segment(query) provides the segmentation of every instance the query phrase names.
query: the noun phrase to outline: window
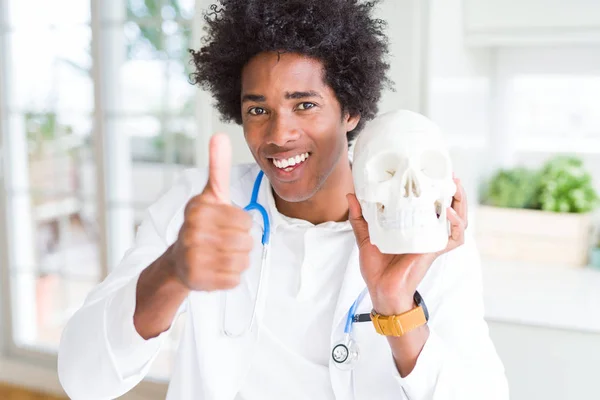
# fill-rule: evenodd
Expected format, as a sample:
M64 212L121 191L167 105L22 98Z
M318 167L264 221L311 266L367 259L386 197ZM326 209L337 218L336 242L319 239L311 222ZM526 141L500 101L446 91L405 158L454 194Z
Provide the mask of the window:
M503 90L501 109L505 110L506 129L514 140L514 150L518 152L568 152L586 154L600 153L600 115L597 108L600 103L600 48L554 47L555 48L513 49L501 49L498 54L498 73L499 85Z
M145 209L172 184L175 177L182 169L196 164L195 87L189 83L190 64L187 49L191 47L195 0L56 0L0 0L4 23L0 28L0 71L3 90L0 114L2 121L0 144L6 158L3 185L8 218L1 231L8 239L6 255L10 277L13 352L50 354L55 353L64 324L82 304L88 292L115 267L131 244ZM181 320L150 373L155 378L168 378Z
M555 154L571 154L580 157L592 175L596 188L600 190L600 119L597 109L600 102L600 47L596 46L554 46L519 48L503 48L497 50L495 65L498 94L494 104L495 119L499 124L493 131L494 143L503 148L493 150L505 154L500 164L505 166L520 165L537 168Z
M9 26L5 34L4 81L6 85L4 116L5 122L2 143L7 160L4 186L7 210L6 229L10 258L9 268L12 299L12 336L17 347L51 349L56 347L62 328L72 308L80 304L91 287L100 279L95 172L93 157L92 133L93 83L88 71L91 65L90 46L89 3L62 1L59 8L47 2L10 0L6 5ZM66 17L61 8L69 9L72 14Z

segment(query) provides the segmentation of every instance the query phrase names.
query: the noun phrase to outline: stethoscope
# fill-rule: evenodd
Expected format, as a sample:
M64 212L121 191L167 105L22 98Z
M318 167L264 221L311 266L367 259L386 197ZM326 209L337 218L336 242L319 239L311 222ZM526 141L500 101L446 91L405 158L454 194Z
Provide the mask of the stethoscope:
M231 338L237 338L242 336L251 331L255 323L258 302L262 292L264 278L266 273L269 248L270 232L270 222L268 214L265 208L258 203L258 194L264 174L264 172L260 171L254 183L251 199L249 203L243 210L248 211L256 210L261 214L263 221L263 232L261 241L263 248L261 259L260 275L252 312L250 322L242 331L235 333L226 328L227 296L227 292L223 292L224 298L223 302L222 321L222 332L227 336ZM344 337L334 345L331 354L334 365L344 370L349 370L355 365L359 358L359 349L355 340L353 340L352 330L354 322L362 322L371 321L370 314L356 314L354 313L368 291L366 287L359 295L350 308L346 320L344 331Z
M250 322L247 327L238 333L234 333L226 328L225 318L227 310L227 292L224 292L223 309L222 313L223 317L222 322L222 330L225 335L231 338L235 338L243 336L251 330L255 321L258 301L262 291L261 291L265 273L269 249L270 231L270 221L266 209L258 203L257 198L264 173L261 169L254 183L253 190L250 202L243 210L249 212L256 209L261 215L263 220L263 232L261 241L263 248L261 259L260 275L258 283L256 298L255 298Z

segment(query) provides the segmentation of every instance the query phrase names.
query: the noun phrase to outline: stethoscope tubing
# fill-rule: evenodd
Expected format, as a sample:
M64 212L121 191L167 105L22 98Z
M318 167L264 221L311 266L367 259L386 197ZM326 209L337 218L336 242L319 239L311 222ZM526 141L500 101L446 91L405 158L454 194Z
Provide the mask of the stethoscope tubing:
M264 175L262 169L258 174L254 183L250 202L243 210L248 212L255 210L259 212L263 220L263 232L261 240L263 247L261 259L261 266L257 292L253 307L251 319L249 325L241 332L236 334L228 330L226 326L227 304L227 293L224 293L222 330L225 335L232 338L240 337L251 330L255 322L258 302L263 289L263 282L265 278L267 266L267 261L271 230L270 229L270 222L268 214L266 210L262 205L258 203L258 195ZM367 288L364 288L359 295L350 308L347 315L344 331L344 337L348 340L351 336L353 323L359 321L355 321L355 313L357 308L363 299L367 292Z

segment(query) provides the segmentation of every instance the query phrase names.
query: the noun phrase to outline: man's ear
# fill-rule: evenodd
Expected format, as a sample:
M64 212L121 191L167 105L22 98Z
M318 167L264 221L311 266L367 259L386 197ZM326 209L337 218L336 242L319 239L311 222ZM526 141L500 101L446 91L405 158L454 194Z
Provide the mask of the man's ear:
M355 129L359 122L361 117L359 113L357 113L353 115L347 112L345 116L345 121L346 127L345 132L349 132Z

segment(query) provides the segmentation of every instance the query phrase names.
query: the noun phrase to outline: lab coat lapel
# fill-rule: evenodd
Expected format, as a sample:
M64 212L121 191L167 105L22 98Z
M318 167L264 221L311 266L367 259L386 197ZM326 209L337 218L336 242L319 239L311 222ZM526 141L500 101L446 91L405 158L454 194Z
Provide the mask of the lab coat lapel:
M360 271L358 246L354 245L352 249L347 267L345 273L333 318L330 344L332 349L344 337L344 327L349 309L364 288L365 284ZM330 357L329 365L332 387L337 399L348 399L353 398L353 393L352 370L343 371L336 367Z
M348 264L345 273L340 292L335 310L332 328L332 332L335 333L338 329L339 325L345 323L345 319L352 304L356 299L360 293L366 286L361 274L359 260L359 253L358 248L355 244L352 249Z
M255 349L257 334L256 327L250 332L240 337L230 338L225 335L222 330L223 314L221 292L207 293L197 292L189 300L196 303L195 308L202 310L193 321L198 364L200 372L198 379L204 395L202 398L220 400L232 400L240 388L248 371ZM236 301L228 299L228 313L232 314Z

